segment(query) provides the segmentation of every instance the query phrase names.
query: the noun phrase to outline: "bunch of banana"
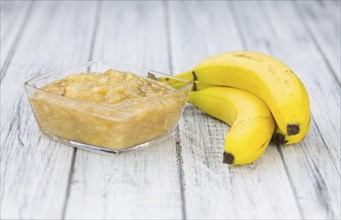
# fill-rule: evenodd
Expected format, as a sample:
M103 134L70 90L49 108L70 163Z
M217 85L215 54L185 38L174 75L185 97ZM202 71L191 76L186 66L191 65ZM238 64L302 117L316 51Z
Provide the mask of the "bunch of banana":
M293 144L302 140L308 132L310 125L310 110L308 94L304 86L298 77L282 62L270 56L255 52L239 51L219 54L208 58L201 62L192 70L176 75L176 76L199 83L194 84L193 90L198 90L191 93L189 102L200 108L207 113L227 123L232 126L225 143L224 163L243 164L251 162L257 159L264 150L270 140L271 135L276 145ZM165 81L172 86L175 82L172 79L162 78L159 81ZM275 132L271 131L275 123L276 125ZM275 121L272 121L271 113ZM236 89L228 88L232 87Z

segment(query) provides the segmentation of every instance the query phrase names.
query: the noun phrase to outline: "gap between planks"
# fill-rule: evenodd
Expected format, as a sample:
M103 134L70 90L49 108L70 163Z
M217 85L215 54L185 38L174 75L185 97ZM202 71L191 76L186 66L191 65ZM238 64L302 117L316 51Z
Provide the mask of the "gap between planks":
M186 199L184 191L184 173L183 164L182 151L182 147L179 132L179 126L177 125L175 130L176 152L178 167L179 183L180 187L181 205L182 215L182 219L187 219L186 208ZM169 63L169 68L172 76L173 74L174 76L173 70L172 49L171 35L170 24L169 5L169 1L163 1L163 6L165 14L165 21L167 40L168 53Z
M38 178L45 178L49 179L48 181L58 180L58 183L62 183L62 185L58 184L54 185L49 182L44 182L40 185L37 185L35 178L29 178L27 184L20 184L18 188L14 193L10 190L6 190L4 196L6 204L10 208L6 214L1 213L8 216L4 218L9 218L9 216L15 216L21 218L24 216L26 218L38 218L45 215L52 216L58 216L62 214L62 210L66 188L67 188L67 184L69 172L68 168L71 166L72 152L71 148L66 149L56 142L43 138L41 139L41 132L37 135L34 135L34 137L30 138L30 133L27 133L27 127L31 127L31 126L24 126L24 123L28 125L28 122L33 122L33 117L29 117L22 113L18 116L12 113L10 114L8 113L8 117L12 118L14 122L17 122L17 131L12 134L13 140L15 141L11 147L11 143L6 141L8 145L5 149L6 150L18 148L15 143L19 141L19 145L25 144L24 148L21 148L21 150L26 151L33 154L25 155L25 161L21 161L15 164L14 160L11 161L14 168L18 168L23 170L16 170L14 171L18 171L15 178L20 179L24 179L28 176L33 175ZM33 11L28 18L28 22L27 27L23 33L22 40L19 42L15 42L19 44L13 56L13 60L9 66L7 71L9 72L3 80L3 82L6 82L4 86L7 90L4 89L5 94L9 92L6 96L7 105L17 108L23 108L20 110L28 111L29 106L27 102L22 106L22 97L24 97L22 93L23 91L21 86L19 91L19 88L17 81L24 80L17 76L28 77L34 75L27 70L27 75L23 74L22 70L27 68L33 66L34 72L36 74L41 71L42 67L38 67L38 64L43 63L47 64L49 62L49 58L45 55L44 57L45 49L50 49L54 52L56 51L52 48L47 47L43 48L36 48L34 44L41 45L48 43L47 45L52 45L51 42L58 39L54 33L52 40L49 41L49 38L45 37L41 43L39 38L34 38L36 32L42 31L43 27L39 21L46 17L48 18L51 13L47 13L51 11L45 9L52 9L47 4L43 4L42 7L38 7L36 2L34 8L33 6ZM67 18L68 14L69 16L75 15L74 11L72 6L70 10L71 14L66 12L66 20L70 21L70 23L66 22L62 24L63 20L59 19L52 19L56 17L54 15L50 22L50 27L55 27L56 32L52 32L58 34L62 29L57 29L60 27L65 27L66 30L70 30L70 24L74 24L72 17ZM47 203L41 204L39 199L48 200L51 198L46 191L47 191L53 194L60 189L62 190L57 197ZM58 159L64 158L67 157L67 161L64 160L63 163L71 163L65 166L51 163L51 161L58 161ZM26 172L24 174L22 171L27 171L24 165L27 163L30 165L28 169L40 168L37 173ZM24 57L28 54L34 54L35 50L38 56L36 61L32 60L34 56L29 56L27 61ZM17 180L4 174L4 181L7 181L6 177L10 177L8 181L11 185ZM55 62L51 62L51 64L57 66L57 63L60 62L65 63L66 58L59 59L57 58ZM46 209L36 212L34 208L37 207L37 210L45 206L52 209L51 211ZM15 95L16 93L20 96L10 96L10 91L14 91L18 88L19 93L14 92ZM43 163L47 167L35 166L40 163L40 159L43 159ZM25 196L24 200L16 198L16 195L23 195ZM58 178L54 171L59 172L64 175ZM10 83L17 86L10 90L8 87ZM32 143L34 147L38 147L39 148L34 150L38 153L32 152ZM12 202L16 200L21 201L15 205L14 207ZM42 176L40 171L44 172L47 170L51 171L45 173L45 176ZM63 9L61 4L56 4L58 9ZM84 17L85 13L80 14L80 21ZM13 100L13 98L18 99L18 101L9 102L9 100ZM38 160L33 161L29 162L30 157ZM27 39L37 39L32 42L27 41ZM60 205L60 209L53 204L58 203L57 205ZM45 146L51 145L49 149L43 147ZM20 70L19 68L20 64L25 64L24 67L22 65ZM18 156L24 156L25 152L20 155L20 151ZM55 190L50 189L55 186L57 186ZM59 154L55 154L55 152L59 153L61 149L62 152ZM66 49L66 47L62 47L61 50ZM11 112L11 109L7 109L8 112ZM45 143L39 144L42 140ZM86 30L85 26L80 26L82 27ZM8 154L14 154L13 151ZM10 161L7 156L7 161L5 162ZM84 19L85 22L90 20ZM8 99L7 95L12 98ZM94 13L90 13L93 15L90 17L93 17ZM74 45L76 46L82 43L80 43ZM51 170L50 166L54 166ZM28 183L29 185L34 187L28 187ZM69 31L64 31L65 34ZM34 131L32 129L31 128L30 132ZM52 177L51 180L47 177ZM37 131L36 126L34 130ZM95 12L92 9L91 12ZM81 47L78 48L78 52ZM13 67L15 71L12 71ZM32 198L35 199L32 202ZM8 156L13 156L11 155L5 155ZM40 57L39 55L44 55ZM35 139L38 138L38 141ZM87 4L88 6L91 4ZM34 139L33 143L32 139ZM89 52L85 53L88 54ZM26 138L23 140L21 139ZM77 53L76 56L77 59Z
M303 218L303 213L302 209L298 203L297 204L298 199L298 195L293 183L291 176L290 176L288 168L286 163L283 157L283 153L281 147L282 146L278 146L276 147L279 153L282 163L284 167L285 173L288 179L290 184L290 188L294 197L296 201L300 217ZM242 31L240 22L238 17L236 13L235 5L233 4L231 4L232 8L231 6L230 12L234 15L232 16L237 25L236 25L240 38L241 36L243 46L247 51L247 44L244 35ZM268 25L271 29L272 28L270 23L268 21Z
M284 161L283 153L281 147L282 146L276 146L277 150L279 153L282 163L284 167L285 173L287 177L290 184L290 188L294 197L296 201L299 214L302 220L303 216L303 211L301 207L297 202L299 198L298 195L296 188L294 186L292 178L290 175L285 159ZM237 25L236 25L239 35L240 36L242 40L242 44L245 50L246 49L247 51L247 44L243 33L241 28L241 24L238 17L236 13L236 8L235 4L231 4L232 8L232 11L230 8L230 12L234 15L232 16ZM269 27L272 29L272 27L270 23L269 24L268 19L266 19L267 22Z
M34 2L30 1L29 4L29 6L27 10L23 20L21 24L18 32L15 37L15 39L10 47L10 49L0 70L0 82L1 84L3 79L6 75L8 66L9 66L16 50L19 43L21 39L22 34L25 30L33 8Z
M332 67L332 66L320 44L318 42L316 38L308 24L306 18L307 20L306 16L302 15L305 13L302 13L302 8L301 10L299 6L298 8L298 3L294 1L292 3L298 15L303 23L306 30L309 34L317 49L321 55L328 69L332 74L335 80L338 84L340 87L341 85L341 84L337 75L341 73L336 73ZM321 3L323 3L322 1Z
M75 169L75 161L78 150L78 149L74 147L72 153L72 160L70 166L70 172L68 178L68 182L65 199L64 204L62 211L62 219L65 219L70 193L72 181ZM97 34L98 25L100 21L100 13L102 9L102 1L97 1L96 4L95 20L93 30L89 55L88 62L92 61L93 57L94 46L95 44Z
M153 43L148 39L152 39L150 37L146 37L146 33L150 33L155 29L151 28L148 32L144 27L144 31L141 31L142 25L138 26L133 25L128 31L134 30L134 36L131 40L130 46L125 47L124 42L122 45L120 41L125 42L129 40L122 34L115 34L123 30L119 28L115 31L112 30L110 33L102 32L106 29L115 25L129 25L133 22L139 21L139 13L135 16L131 16L123 18L121 23L119 19L120 17L119 11L123 10L117 7L114 13L107 7L115 5L107 2L103 3L103 8L98 29L98 33L97 40L95 40L95 44L93 53L93 57L98 58L104 58L110 59L114 58L120 62L141 63L144 61L142 56L148 56L150 52L146 53L145 49L148 44ZM85 152L79 150L76 155L75 164L75 171L73 175L73 181L77 181L77 177L82 180L87 180L86 176L82 175L82 169L86 166L88 162L98 162L98 156L92 156L88 158L82 158L82 156L86 157L88 154ZM82 205L78 205L78 196L82 196L82 193L79 189L77 184L72 184L71 186L70 195L65 215L66 218L74 216L76 217L77 212L76 211L81 209ZM112 209L109 210L105 203L103 207L98 207L99 213L104 218L111 216L131 216L135 214L128 210L131 210L131 208L124 209L122 208L116 211ZM172 184L173 186L177 185L176 189L177 203L173 206L176 210L176 212L172 211L173 212L167 214L169 216L175 215L182 219L181 206L180 189L178 177L178 172L174 173L176 180L173 181L178 184ZM117 193L123 196L122 191L120 192L115 189L110 189L111 186L108 185L104 193L105 198L104 198L103 202L109 202L110 197L113 197L108 204L112 205L116 202L124 207L125 203L120 200L116 200L113 196L117 198ZM121 170L122 175L116 176L114 174L108 175L104 172L103 178L104 177L106 181L113 181L118 178L123 180L127 181L126 178L121 178L121 176L126 176L126 171L130 170L123 167L122 165ZM159 22L154 23L150 26L153 27L153 24L158 25L157 27L165 26L165 20L160 21L164 16L162 8L165 7L161 4L153 4L156 9L162 9L155 15L160 17ZM135 207L136 211L139 210L136 214L141 216L146 215L150 215L152 216L158 213L151 209L149 210L146 205L147 211L143 206L139 205L140 206ZM139 11L142 16L146 13L150 14L146 8L139 8L144 6L140 5L134 7L130 7L133 5L126 4L121 3L119 5L125 6L122 8L128 10L127 12L131 12L130 10L143 9ZM174 171L178 171L178 167L176 155L175 140L173 137L171 144L174 145L174 152L172 149L169 153L175 153L171 155L172 157L171 162L174 161L174 166L172 165ZM99 180L97 185L96 181L92 182L85 186L82 185L81 187L90 187L97 186L101 187L89 193L95 193L97 194L102 192L100 180ZM164 47L163 51L163 57L167 57L167 37L165 36L161 42ZM150 63L153 65L158 64L156 65L162 68L159 61L156 62L157 56L151 56L150 60L146 63ZM129 51L135 52L140 46L140 53L139 50L132 57L125 55L124 50ZM84 215L90 216L96 212L96 206L94 209L90 210L84 212ZM91 196L87 198L81 203L85 203L85 206L92 202L93 198ZM145 192L141 191L141 196L138 195L132 196L137 198L136 199L142 198L146 198ZM141 46L146 44L136 44L141 42L137 39L148 40L146 46ZM168 66L168 59L161 60L161 64L163 60L164 66ZM153 166L147 165L149 166L142 166L141 170L149 169ZM116 23L112 24L111 22L107 22L111 19L118 19ZM102 42L103 33L107 34L103 36L109 36L106 43L104 38ZM144 21L149 21L149 19L153 19L153 16L148 15ZM162 206L162 203L159 203L161 208L163 207L167 208L166 211L170 210L169 206ZM117 162L112 163L109 159L105 161L107 161L110 165L117 164ZM121 161L124 162L126 157L127 161L129 161L128 157L123 156ZM141 172L141 176L137 176L137 180L138 179L146 175ZM116 16L108 17L108 13L113 14L116 14ZM121 50L123 53L117 52L116 54L115 50ZM118 38L112 38L114 33ZM157 50L153 54L159 53L161 51ZM146 180L150 181L148 174ZM159 163L159 159L153 162ZM162 34L166 33L164 28ZM79 164L79 162L86 162L83 164ZM158 156L157 151L154 156ZM129 174L127 178L132 178ZM155 196L150 198L155 200ZM129 181L127 186L129 189ZM107 21L103 18L108 18ZM109 45L105 48L104 45ZM129 6L130 9L125 8ZM135 168L133 169L134 173L135 173ZM136 202L137 204L139 201L138 199ZM165 214L164 212L159 215ZM146 200L140 200L143 202ZM142 214L141 211L145 211ZM159 28L154 30L159 30ZM128 34L131 35L131 33ZM89 161L86 160L89 159ZM167 184L166 187L167 190ZM151 190L151 188L148 189Z

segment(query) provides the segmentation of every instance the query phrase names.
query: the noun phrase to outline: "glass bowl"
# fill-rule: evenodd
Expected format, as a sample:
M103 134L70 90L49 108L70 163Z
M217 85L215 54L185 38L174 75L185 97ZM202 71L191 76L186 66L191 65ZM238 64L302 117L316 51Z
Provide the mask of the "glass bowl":
M112 154L116 154L129 151L143 147L165 136L175 128L188 99L192 83L189 81L161 73L134 66L114 62L100 61L95 61L80 65L56 70L39 76L25 82L25 88L33 111L41 132L51 138L66 144L82 149L99 153ZM98 72L96 73L102 73L109 69L112 69L120 71L129 72L142 77L148 80L155 80L155 78L170 78L179 82L177 87L165 94L150 101L143 101L128 105L123 105L119 103L112 105L87 101L78 99L74 99L51 93L41 89L45 85L54 81L62 79L71 74Z

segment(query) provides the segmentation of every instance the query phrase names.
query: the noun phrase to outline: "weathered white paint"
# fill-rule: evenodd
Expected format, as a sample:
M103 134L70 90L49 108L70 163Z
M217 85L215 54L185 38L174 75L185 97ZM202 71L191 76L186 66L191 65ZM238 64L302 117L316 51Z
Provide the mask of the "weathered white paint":
M110 219L132 219L136 218L151 219L182 219L182 203L175 140L173 135L161 142L138 151L114 157L101 156L83 151L77 150L72 181L70 187L70 194L67 205L65 218ZM122 62L168 72L169 67L166 23L164 9L162 2L110 2L104 1L101 9L95 39L93 54L93 60L102 59Z
M316 41L319 52L323 53L323 56L325 56L326 61L331 68L339 83L341 82L340 62L341 58L340 53L340 47L335 46L341 43L341 39L340 34L340 21L341 17L340 12L340 1L335 1L339 3L339 4L328 8L331 2L329 1L321 2L311 1L313 2L301 1L295 1L299 14L300 14L312 35L313 39Z
M35 3L30 16L26 24L25 30L16 46L14 55L1 83L1 210L1 219L52 219L61 218L66 196L73 153L73 148L51 141L40 134L24 92L23 83L32 77L49 70L74 63L85 62L89 54L95 8L95 4L91 2L82 3L81 11L77 2L44 2L40 1ZM7 18L4 22L10 22Z
M0 69L2 72L4 65L10 60L7 60L8 55L14 52L16 48L17 42L20 38L22 32L25 27L25 22L29 14L32 4L32 2L27 1L23 2L13 1L0 1L0 25L1 29L0 34L1 43L0 64Z
M318 2L321 7L321 10L327 10L324 12L328 13L326 15L332 19L334 19L334 22L332 23L338 24L336 23L340 22L341 17L340 16L340 12L341 2L336 0L332 0L330 1L324 1ZM335 26L336 30L338 26Z

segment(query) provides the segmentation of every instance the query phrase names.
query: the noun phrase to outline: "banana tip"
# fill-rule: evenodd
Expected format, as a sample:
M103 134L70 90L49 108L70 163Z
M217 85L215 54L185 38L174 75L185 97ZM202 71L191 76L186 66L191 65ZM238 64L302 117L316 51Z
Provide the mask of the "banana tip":
M286 139L285 141L285 136L283 134L279 133L274 133L273 138L274 143L279 146L284 144L288 141Z
M233 164L234 160L234 156L230 153L226 152L224 152L223 157L223 163L228 164Z
M295 135L299 133L300 129L298 125L294 124L291 124L287 125L287 133L290 137L290 135Z

